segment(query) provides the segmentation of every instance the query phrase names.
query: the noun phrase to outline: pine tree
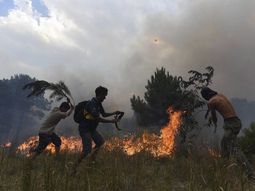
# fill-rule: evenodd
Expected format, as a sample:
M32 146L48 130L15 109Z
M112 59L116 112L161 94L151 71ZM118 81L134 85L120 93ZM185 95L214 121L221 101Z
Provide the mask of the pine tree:
M189 81L184 81L182 77L178 76L173 76L169 74L163 66L161 69L157 69L148 81L146 87L145 85L146 91L144 94L144 100L138 96L132 95L134 96L130 99L132 108L134 111L138 124L148 128L153 125L161 127L167 123L169 119L168 115L167 110L170 106L174 109L183 111L183 124L180 130L181 136L185 139L187 133L195 128L196 128L197 123L192 113L197 109L202 107L206 104L200 97L198 91L203 86L207 86L211 83L211 79L214 71L212 67L207 67L208 73L200 73L193 70L188 72L192 75L189 79Z

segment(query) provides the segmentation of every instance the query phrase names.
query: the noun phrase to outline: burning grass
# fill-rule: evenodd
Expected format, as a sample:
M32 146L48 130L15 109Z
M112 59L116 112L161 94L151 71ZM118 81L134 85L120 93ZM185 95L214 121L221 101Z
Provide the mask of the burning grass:
M37 144L37 137L32 137L19 146L17 152L23 155L13 155L7 152L9 146L2 147L0 155L0 190L34 190L38 191L43 190L49 191L68 190L84 190L139 191L189 190L232 190L255 190L255 187L249 182L244 174L242 169L236 165L234 161L223 161L220 157L217 150L206 147L197 149L192 149L187 152L180 151L175 153L175 139L177 131L181 124L181 112L169 110L169 114L171 114L171 119L168 125L163 128L160 135L145 133L139 137L131 136L123 139L115 137L108 140L100 152L98 156L96 164L90 163L90 157L83 161L78 169L77 174L72 174L74 164L78 158L77 152L81 152L81 143L80 139L73 137L61 137L62 141L61 153L57 156L47 153L54 153L54 145L49 145L46 152L41 155L33 161L23 156L28 154L29 149Z
M44 153L32 162L28 158L9 155L2 152L0 155L0 190L50 190L96 190L127 191L132 190L136 191L145 190L157 191L172 190L229 190L233 191L248 190L255 190L254 185L249 182L245 176L242 169L236 165L234 161L224 161L220 158L216 158L207 152L203 153L192 153L186 156L180 153L176 154L171 157L154 157L151 153L144 151L131 156L126 154L121 150L117 149L110 151L103 149L98 156L96 164L91 164L88 157L79 167L76 175L71 174L72 170L73 164L78 158L78 154L64 153L60 154L58 157Z
M105 149L111 151L115 149L121 149L128 155L132 155L138 153L142 151L146 151L150 153L155 157L162 156L170 156L173 154L175 147L175 140L178 130L181 125L181 121L182 111L175 111L171 108L169 108L168 111L171 120L169 122L165 127L163 127L159 135L147 133L145 132L141 137L137 137L133 136L123 139L116 137L114 137L106 142ZM61 149L62 152L67 152L74 153L81 152L82 147L80 139L75 137L61 137L62 142ZM31 137L23 143L17 148L17 153L24 155L29 155L29 150L35 147L38 143L38 137L34 136L35 137ZM51 144L46 148L46 152L54 153L55 151L54 146L55 145Z
M61 136L61 142L62 140L61 148L61 152L65 152L74 153L81 152L82 148L81 140L79 138L75 137L67 137ZM17 155L18 154L29 156L29 153L30 149L34 148L38 145L39 139L38 141L38 136L34 136L29 138L28 138L25 142L19 145L16 151ZM55 148L53 144L50 144L46 147L45 152L48 153L55 153Z

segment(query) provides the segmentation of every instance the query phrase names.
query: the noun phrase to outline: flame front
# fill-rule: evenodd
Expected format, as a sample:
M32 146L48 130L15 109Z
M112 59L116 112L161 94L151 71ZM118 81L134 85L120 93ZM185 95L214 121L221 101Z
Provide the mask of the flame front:
M1 145L0 147L5 148L9 148L13 145L12 144L9 140L7 143Z
M170 107L168 110L170 120L168 124L164 127L162 128L160 136L156 135L157 134L144 133L142 136L137 138L133 137L130 138L125 140L122 140L118 138L114 138L110 141L106 143L108 149L111 150L116 149L114 148L120 147L129 155L134 155L132 154L138 153L142 151L146 151L149 152L155 156L170 156L173 154L175 146L175 138L182 121L181 120L182 112L180 111L175 111Z
M145 132L142 136L138 137L133 136L127 137L123 139L116 137L114 137L106 142L104 146L105 150L111 151L115 149L121 149L128 155L133 155L142 151L150 152L154 156L170 156L173 154L175 146L175 138L182 121L181 122L182 111L175 111L170 107L168 110L170 120L168 124L160 130L160 135L155 135L157 134ZM82 144L80 139L75 137L61 137L62 143L60 152L81 152L82 148ZM29 150L36 147L38 143L38 138L39 137L35 136L30 138L18 147L17 152L25 155L29 156ZM55 148L53 144L47 145L46 151L51 153L55 153Z
M60 152L79 152L82 150L82 146L81 141L79 138L75 137L67 137L61 136L61 143L62 141ZM38 141L38 136L35 136L31 137L23 143L17 147L17 153L19 153L23 155L29 156L29 153L31 149L35 148L38 144L39 140ZM48 145L45 150L50 153L55 153L55 147L52 143Z
M174 150L176 134L177 134L178 130L181 125L181 117L182 113L179 111L177 112L172 110L172 108L169 108L168 110L169 116L170 114L171 119L167 125L161 131L161 143L159 146L159 155L165 155L172 154Z

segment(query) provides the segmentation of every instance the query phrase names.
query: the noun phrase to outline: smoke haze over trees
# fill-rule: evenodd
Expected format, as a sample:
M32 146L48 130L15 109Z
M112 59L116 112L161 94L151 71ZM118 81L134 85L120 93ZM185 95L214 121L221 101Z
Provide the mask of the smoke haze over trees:
M23 91L22 88L24 85L30 82L35 81L35 78L31 78L30 76L21 74L19 75L15 75L10 79L6 79L0 80L0 122L1 120L0 127L0 142L7 141L7 140L14 141L19 141L19 139L36 134L37 134L36 129L37 131L36 125L38 125L38 119L41 119L44 115L43 111L49 110L51 104L45 99L43 95L35 98L27 99L28 91Z
M35 81L35 79L30 77L27 75L15 75L9 79L4 79L0 80L0 122L0 143L8 140L17 139L22 139L28 136L35 135L38 133L38 128L43 116L50 108L50 103L43 96L34 98L26 98L29 92L22 90L23 85L29 82ZM147 107L147 112L143 112L144 117L149 117L145 115L154 115L148 120L140 121L140 124L146 125L153 124L158 124L158 127L167 122L167 116L166 111L168 104L173 104L176 108L181 107L176 100L178 100L180 95L172 92L172 94L176 94L174 99L169 98L169 94L172 90L179 89L178 80L173 76L166 73L165 69L162 68L157 70L154 75L154 80L149 80L151 84L147 86L151 93L146 92L146 98L153 105L148 108L157 107L158 108L156 113L148 113L149 111ZM255 102L244 99L236 98L232 98L231 101L235 107L238 115L241 119L243 123L243 127L245 128L249 127L251 122L255 121ZM71 117L60 123L61 128L56 129L67 136L77 135L77 126L73 121ZM124 118L122 122L122 128L126 131L134 131L137 127L132 118ZM133 100L134 107L136 108L136 112L140 110L138 108L139 104L143 107L146 105L141 98L135 97ZM114 128L110 125L105 125L104 127L99 129L109 135L115 133ZM167 80L170 80L172 85L170 89L166 88ZM157 105L163 100L165 100L165 104ZM199 121L204 120L202 112ZM144 108L140 108L142 112ZM160 94L161 88L163 90ZM107 100L108 104L111 102Z
M236 109L237 115L242 119L242 123L244 128L248 128L252 122L255 122L255 101L248 101L247 99L233 98L231 100L232 105L233 104Z

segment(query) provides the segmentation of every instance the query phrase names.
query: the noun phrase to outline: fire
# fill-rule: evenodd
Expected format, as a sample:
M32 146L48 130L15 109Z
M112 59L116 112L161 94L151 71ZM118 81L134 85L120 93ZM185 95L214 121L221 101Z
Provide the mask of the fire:
M151 153L154 156L170 156L173 154L175 146L175 141L176 135L180 126L181 126L181 120L182 112L180 111L175 111L171 108L169 108L168 111L170 117L168 118L171 118L169 122L166 126L162 128L160 136L159 136L155 134L144 133L141 137L135 138L134 136L128 139L122 140L117 138L113 138L111 141L106 143L108 149L112 150L115 148L120 147L129 155L133 155L142 151L146 151Z
M82 146L81 141L79 138L75 137L68 137L61 136L61 140L62 142L60 152L79 152L82 150ZM31 137L23 143L17 147L17 153L19 153L23 155L29 156L29 151L37 146L39 141L38 136L35 136ZM46 152L53 153L55 152L55 146L51 143L45 148Z
M154 157L161 156L170 156L173 154L175 147L175 138L182 121L181 122L182 112L180 111L175 111L170 107L168 110L170 120L168 124L160 130L160 135L155 134L146 132L140 137L130 136L123 139L116 137L114 137L106 142L104 146L105 150L111 151L115 149L121 149L128 155L133 155L142 151L150 152ZM80 139L76 137L61 137L62 143L60 152L81 152L82 148L82 144ZM18 147L17 152L25 155L29 156L29 150L36 147L38 143L38 138L39 137L35 136L30 138ZM46 149L47 152L54 153L55 149L53 144L49 144Z
M173 109L169 107L168 112L171 117L171 119L169 122L161 131L161 137L162 143L160 149L160 153L158 154L163 155L172 154L175 144L175 138L182 121L181 120L182 112L178 111L173 111Z
M9 140L7 143L1 145L0 147L5 148L9 148L13 145L12 144Z
M218 150L211 148L209 148L208 151L211 156L215 158L220 158L221 156Z

